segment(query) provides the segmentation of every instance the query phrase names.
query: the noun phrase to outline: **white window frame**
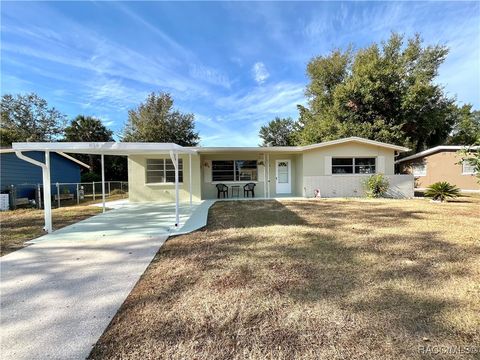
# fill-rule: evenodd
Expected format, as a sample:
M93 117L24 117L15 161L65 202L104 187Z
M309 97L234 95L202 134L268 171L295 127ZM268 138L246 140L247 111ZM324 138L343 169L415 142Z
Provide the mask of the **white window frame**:
M377 174L378 166L378 158L374 156L332 156L331 159L331 175L336 176L361 176ZM357 173L355 172L356 166L356 161L355 163L356 158L366 158L375 159L375 164L370 166L374 166L375 171L372 173ZM351 166L353 172L351 173L334 173L333 169L336 167L344 167L346 166ZM338 159L336 158L347 159L352 159L352 165L334 165L333 163L334 159Z
M145 185L172 185L176 183L174 182L166 182L167 176L166 177L167 172L167 161L169 161L173 163L171 159L169 158L147 158L145 164ZM148 173L151 172L163 172L163 176L164 180L163 182L148 182ZM150 160L161 161L163 160L163 170L148 170L148 161ZM179 184L183 184L183 162L181 158L179 158L178 161L178 167L179 179L182 179L182 181L179 181Z
M412 175L415 177L425 177L427 174L427 164L425 163L412 163ZM423 171L419 173L416 172L416 167L418 166L423 166Z
M211 183L214 184L219 184L246 183L258 183L259 174L258 169L258 160L254 159L249 160L247 159L234 159L236 160L228 159L223 159L219 160L211 160ZM233 180L214 180L213 171L213 163L216 161L233 161ZM236 171L237 167L236 162L239 161L255 161L256 163L256 180L241 180L237 179Z
M462 165L462 175L476 175L475 166L469 164L467 160L463 160ZM467 167L471 168L471 171L466 171L465 168Z

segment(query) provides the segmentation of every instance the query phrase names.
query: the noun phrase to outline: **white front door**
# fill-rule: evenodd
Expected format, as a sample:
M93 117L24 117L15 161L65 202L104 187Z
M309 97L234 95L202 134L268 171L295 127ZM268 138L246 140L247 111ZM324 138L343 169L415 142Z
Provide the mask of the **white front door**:
M291 193L291 160L276 160L276 194L287 194Z

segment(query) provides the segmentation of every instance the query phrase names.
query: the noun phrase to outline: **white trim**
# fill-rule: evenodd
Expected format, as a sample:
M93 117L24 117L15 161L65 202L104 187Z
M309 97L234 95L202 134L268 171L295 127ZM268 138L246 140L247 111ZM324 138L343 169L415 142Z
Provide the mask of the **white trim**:
M66 158L67 159L72 161L88 169L90 169L90 166L75 158L62 152L55 152L58 154ZM17 151L14 149L0 149L0 154L7 153L14 153ZM31 151L42 151L40 150L28 150Z
M145 186L165 186L163 187L174 186L175 184L175 182L168 182L164 183L144 183ZM182 182L178 182L180 183L178 184L183 186L184 183Z
M290 146L268 147L195 147L191 148L200 153L232 152L264 152L268 153L273 152L301 152L318 148L352 142L356 142L396 150L402 152L411 150L405 147L404 147L358 137L350 137L346 138L340 139L304 146Z
M56 152L60 155L82 166L88 169L90 169L90 166L71 156L62 152Z
M395 160L395 164L414 159L432 154L440 151L455 150L459 150L467 148L475 150L479 148L478 146L469 147L467 146L447 146L441 145L443 146L437 146L418 153L412 155L401 159L396 161Z
M104 214L106 210L105 201L105 178L104 159L104 154L101 154L101 178L102 196L102 211Z
M13 150L28 151L50 151L70 153L117 155L131 155L165 154L169 154L170 151L174 151L179 154L184 153L192 154L197 153L234 152L293 152L302 152L308 150L351 142L355 142L402 151L409 151L409 148L358 137L350 137L304 146L260 147L183 147L173 143L138 143L134 142L130 143L122 142L21 142L12 144Z
M42 176L44 200L44 230L48 233L52 233L53 229L52 224L51 199L51 191L50 168L50 155L49 151L45 151L45 163L43 163L25 156L21 151L14 151L17 157L34 165L38 166L42 168Z
M405 147L404 147L386 143L381 142L367 139L359 137L349 137L347 138L339 139L331 141L323 142L318 144L314 144L302 147L302 150L308 150L327 146L336 145L349 142L356 142L382 147L393 149L399 151L407 151L411 150Z
M126 156L130 155L169 154L172 150L179 154L186 153L184 154L197 153L193 148L188 148L172 143L138 143L134 142L130 143L124 142L20 142L11 144L14 150L27 151L33 151L37 150L44 151L50 151L70 153L117 155L122 155Z

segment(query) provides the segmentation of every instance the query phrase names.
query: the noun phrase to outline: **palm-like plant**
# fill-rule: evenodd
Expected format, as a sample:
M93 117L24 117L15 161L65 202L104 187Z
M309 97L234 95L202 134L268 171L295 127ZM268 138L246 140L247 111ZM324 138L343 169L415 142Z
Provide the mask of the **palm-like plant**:
M439 201L443 202L447 200L447 198L457 198L460 194L460 189L454 185L447 182L436 182L428 187L425 193L425 197L433 198L431 200Z

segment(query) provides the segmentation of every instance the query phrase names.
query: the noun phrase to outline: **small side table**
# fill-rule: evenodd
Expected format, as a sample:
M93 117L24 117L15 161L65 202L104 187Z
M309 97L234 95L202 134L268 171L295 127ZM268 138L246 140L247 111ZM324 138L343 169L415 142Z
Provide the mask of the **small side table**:
M231 196L232 198L235 197L239 198L240 190L240 186L238 185L232 185L231 188Z

